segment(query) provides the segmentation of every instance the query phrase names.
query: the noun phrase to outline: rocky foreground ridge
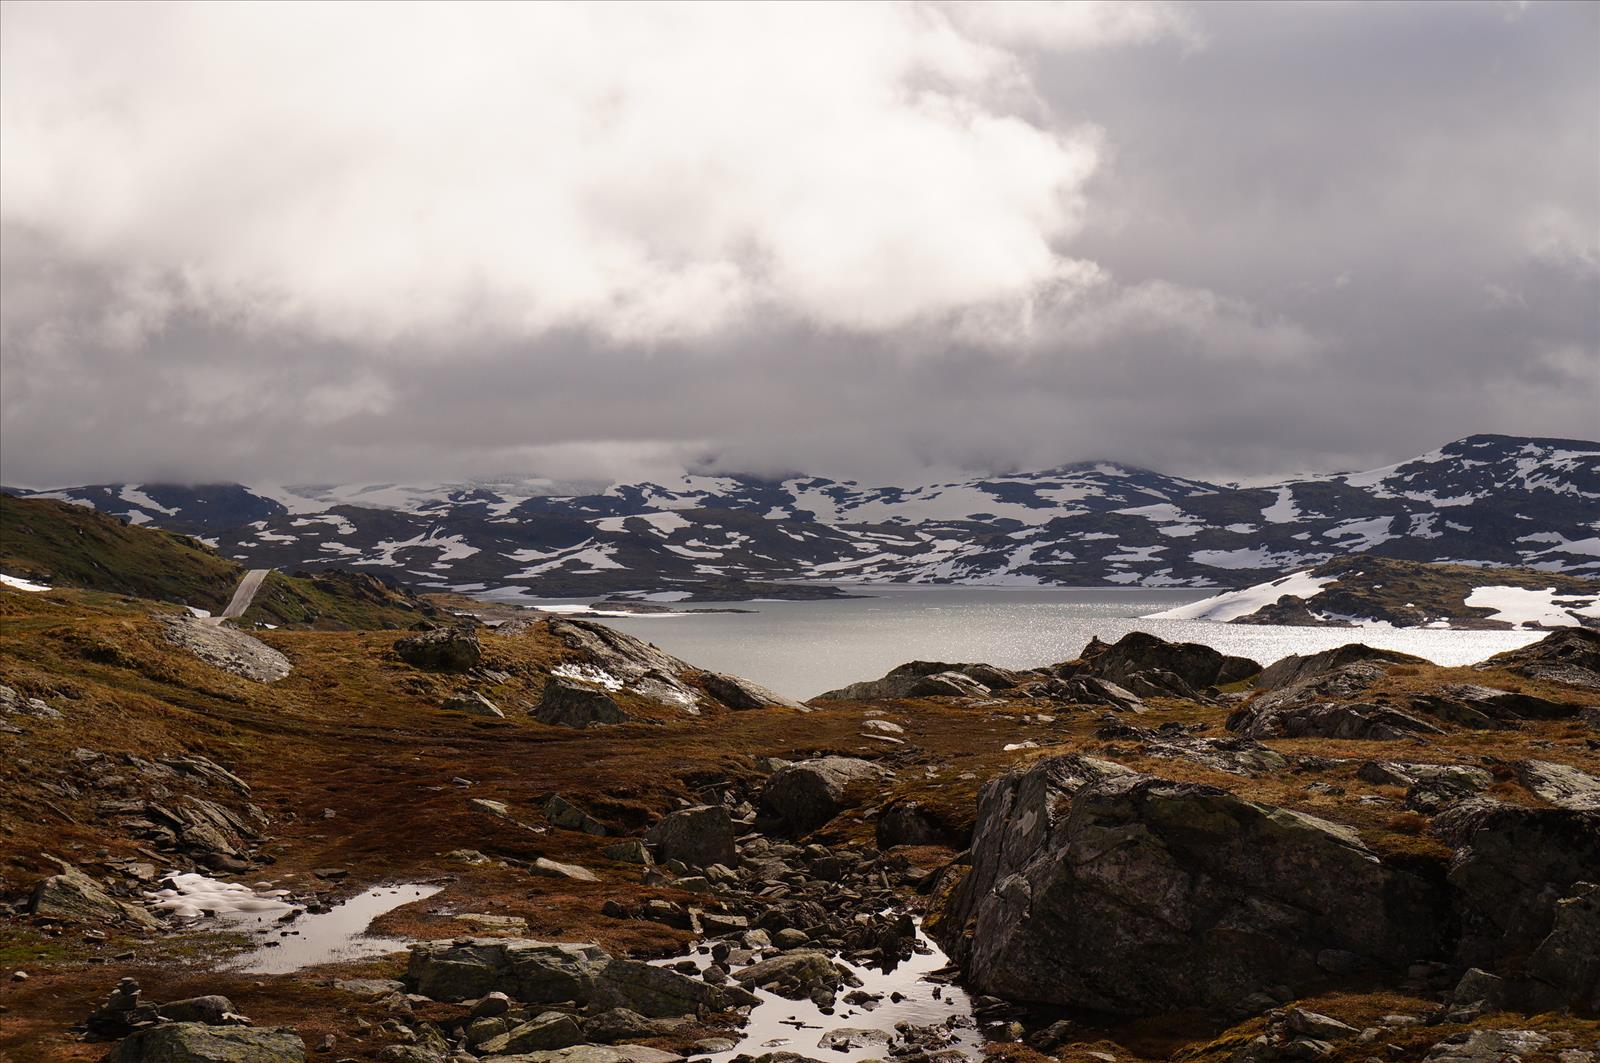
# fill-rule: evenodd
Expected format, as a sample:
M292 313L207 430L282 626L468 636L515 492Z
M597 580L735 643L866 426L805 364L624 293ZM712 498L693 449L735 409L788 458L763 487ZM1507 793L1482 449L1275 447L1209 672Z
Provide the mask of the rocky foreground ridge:
M1035 585L1244 587L1354 552L1411 561L1502 566L1581 574L1600 571L1595 509L1600 505L1600 442L1479 435L1384 469L1291 480L1264 487L1228 487L1103 461L915 486L873 486L814 477L687 476L678 481L583 488L540 481L428 485L91 485L44 492L129 520L201 537L229 559L285 570L342 566L388 575L416 588L522 589L548 596L649 595L664 600L762 598L824 593L785 581L841 580Z
M322 1058L417 1063L670 1063L682 1059L881 1059L949 1063L987 1051L1017 1060L1591 1060L1600 1033L1600 634L1572 628L1472 667L1447 669L1357 644L1269 665L1137 632L1056 665L1018 672L978 663L920 662L800 705L734 677L709 673L602 625L565 619L392 631L258 630L255 640L289 664L283 675L258 676L169 633L170 616L152 603L86 591L0 592L0 798L0 879L11 914L0 941L10 975L0 990L0 1052L18 1058L153 1063L283 1063ZM315 916L368 889L416 883L372 928L400 943L372 954L264 974L247 965L312 933ZM882 1023L898 1003L868 976L917 955L920 919L951 960L920 1006L948 1008L940 1019ZM817 1021L783 1029L782 1043L741 1042L749 1013L806 1007ZM241 923L203 914L223 902L184 890L230 882L270 913Z

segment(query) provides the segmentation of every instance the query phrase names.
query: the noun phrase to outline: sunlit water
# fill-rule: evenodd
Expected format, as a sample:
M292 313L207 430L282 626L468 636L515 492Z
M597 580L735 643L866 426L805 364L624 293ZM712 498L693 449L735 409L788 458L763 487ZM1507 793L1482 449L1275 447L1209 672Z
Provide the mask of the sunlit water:
M920 951L890 971L856 965L835 956L835 962L850 970L861 983L860 991L882 997L870 1007L847 1004L844 999L856 987L842 987L832 1014L826 1014L811 1000L790 1000L764 990L752 990L761 1002L754 1006L733 1050L696 1057L717 1061L729 1060L742 1053L755 1057L779 1050L843 1063L887 1057L886 1043L865 1043L845 1050L819 1047L819 1042L828 1032L842 1028L880 1030L894 1037L896 1023L905 1022L917 1026L941 1026L946 1032L946 1047L966 1049L970 1056L980 1056L984 1040L978 1029L970 996L957 986L927 980L925 976L948 965L948 958L922 934L919 921L915 938ZM702 970L709 961L709 943L690 956Z
M1074 658L1093 635L1110 642L1135 629L1171 640L1201 642L1266 664L1292 653L1306 654L1354 642L1402 651L1445 665L1462 665L1538 640L1543 631L1461 631L1367 627L1357 629L1243 625L1194 621L1144 620L1139 617L1210 596L1205 592L1106 588L909 587L876 585L854 589L874 597L831 601L733 603L754 613L694 613L661 617L607 618L603 622L654 643L696 665L747 677L800 700L852 682L879 677L896 665L917 659L963 662L982 661L1013 668L1032 667Z
M375 887L338 904L325 913L304 915L284 924L268 918L234 914L225 921L237 927L259 921L262 932L260 942L244 954L229 960L227 968L249 973L282 974L317 965L343 962L406 950L409 940L372 936L366 932L374 919L400 906L432 896L443 887L421 883Z

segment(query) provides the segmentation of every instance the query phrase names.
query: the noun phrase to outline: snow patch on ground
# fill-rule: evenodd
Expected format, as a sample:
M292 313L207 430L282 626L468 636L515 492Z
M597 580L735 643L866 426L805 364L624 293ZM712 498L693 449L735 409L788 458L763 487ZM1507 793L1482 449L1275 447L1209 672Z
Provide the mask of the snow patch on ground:
M225 882L197 873L174 873L165 878L166 888L147 894L150 908L184 919L195 919L207 916L224 918L274 913L281 914L296 910L297 906L283 899L289 895L287 890L256 890L242 884Z
M1295 503L1292 488L1285 487L1278 490L1276 500L1262 510L1263 519L1272 523L1286 523L1295 521L1300 517L1300 512Z
M1580 626L1580 618L1600 618L1600 596L1559 595L1554 587L1540 589L1498 585L1488 585L1476 588L1464 599L1464 605L1475 608L1485 608L1495 611L1488 619L1508 623L1515 627L1535 627L1540 628Z
M33 592L42 592L51 590L51 586L31 581L18 577L0 573L0 584L18 591Z
M596 666L572 663L565 663L552 668L549 673L554 676L593 685L600 686L609 691L620 691L624 685L622 681L607 671Z
M1337 578L1315 576L1309 571L1302 571L1265 583L1219 595L1197 602L1149 615L1143 619L1229 621L1250 614L1287 596L1303 600L1312 597Z

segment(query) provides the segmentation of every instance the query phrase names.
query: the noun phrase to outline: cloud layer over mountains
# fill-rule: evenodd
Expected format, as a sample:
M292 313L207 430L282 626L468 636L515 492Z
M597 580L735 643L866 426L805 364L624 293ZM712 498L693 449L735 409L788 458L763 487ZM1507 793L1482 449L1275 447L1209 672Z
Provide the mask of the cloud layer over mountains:
M1212 476L1376 463L1476 431L1594 435L1600 398L1600 82L1591 59L1600 11L1589 5L860 4L856 5L95 5L7 4L0 44L1 477L16 483L183 478L344 480L525 472L635 478L680 466L911 477L925 467L1007 468L1107 456Z

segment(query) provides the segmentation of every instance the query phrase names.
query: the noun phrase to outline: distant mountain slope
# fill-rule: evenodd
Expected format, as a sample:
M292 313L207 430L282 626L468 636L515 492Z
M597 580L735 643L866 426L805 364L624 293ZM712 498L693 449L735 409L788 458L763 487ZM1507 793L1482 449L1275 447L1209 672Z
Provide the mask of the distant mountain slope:
M324 630L370 630L407 628L423 620L439 619L441 612L435 605L421 599L402 586L394 585L377 575L335 569L318 572L301 571L290 574L275 571L268 574L250 606L237 621L243 626L266 624L281 627L300 627Z
M1239 587L1353 552L1427 562L1525 566L1550 572L1600 572L1600 443L1487 435L1469 437L1410 461L1370 472L1295 479L1268 487L1230 488L1107 462L909 487L886 487L806 477L772 480L741 476L688 476L669 483L622 484L586 493L565 493L549 481L521 480L411 487L395 484L305 487L102 485L51 492L125 517L202 535L225 555L251 564L300 569L335 564L381 570L417 587L477 590L508 588L548 597L636 592L667 600L706 596L745 581L829 580L1088 585Z
M89 507L52 500L0 494L0 572L52 585L61 584L219 610L226 604L243 572L243 566L223 558L188 537L163 530L132 527Z
M1359 626L1381 623L1398 627L1511 628L1600 627L1600 577L1569 575L1523 568L1497 568L1417 562L1367 555L1351 555L1267 582L1154 614L1152 618L1209 620L1245 624L1283 624L1303 626Z

